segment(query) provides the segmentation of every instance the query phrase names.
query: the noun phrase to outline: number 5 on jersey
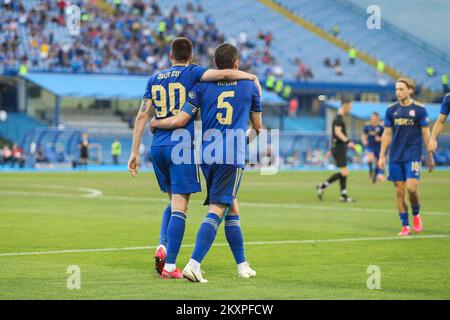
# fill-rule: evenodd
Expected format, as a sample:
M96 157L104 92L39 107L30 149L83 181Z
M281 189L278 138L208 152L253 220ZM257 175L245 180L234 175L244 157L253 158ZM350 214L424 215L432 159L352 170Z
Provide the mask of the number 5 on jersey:
M224 91L219 95L217 103L217 108L220 109L225 109L225 113L224 114L220 112L217 113L216 117L220 124L225 125L230 125L232 122L233 110L233 106L228 102L224 101L225 98L230 98L235 96L235 92L233 91Z

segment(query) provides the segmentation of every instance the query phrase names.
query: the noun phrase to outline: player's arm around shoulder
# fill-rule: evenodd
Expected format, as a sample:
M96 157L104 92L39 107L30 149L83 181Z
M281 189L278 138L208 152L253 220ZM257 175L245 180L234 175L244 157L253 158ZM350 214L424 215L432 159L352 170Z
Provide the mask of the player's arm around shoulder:
M250 80L254 81L258 78L255 75L242 71L235 69L224 69L220 70L216 69L207 69L203 74L201 81L208 82L224 80Z
M177 115L163 119L157 119L154 116L150 122L150 127L153 129L162 129L171 130L183 127L188 123L192 116L189 114L185 112L181 111Z
M255 83L252 89L252 104L250 112L250 122L251 126L247 132L247 139L248 143L254 140L260 133L263 128L262 116L261 93L261 88L258 81L258 84Z

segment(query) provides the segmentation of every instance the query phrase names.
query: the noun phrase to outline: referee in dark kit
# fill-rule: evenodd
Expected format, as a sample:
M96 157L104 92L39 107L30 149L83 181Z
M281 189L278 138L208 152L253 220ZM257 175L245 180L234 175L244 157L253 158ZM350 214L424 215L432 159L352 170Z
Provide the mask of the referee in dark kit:
M349 171L347 167L347 148L354 148L355 146L353 142L348 138L347 134L346 125L343 117L349 114L352 108L352 103L350 99L342 99L340 109L339 107L337 114L332 123L332 140L331 151L336 165L339 169L339 172L334 174L327 180L316 186L318 198L322 201L325 189L339 179L341 191L340 202L354 202L355 200L350 197L347 192L347 178L349 174Z

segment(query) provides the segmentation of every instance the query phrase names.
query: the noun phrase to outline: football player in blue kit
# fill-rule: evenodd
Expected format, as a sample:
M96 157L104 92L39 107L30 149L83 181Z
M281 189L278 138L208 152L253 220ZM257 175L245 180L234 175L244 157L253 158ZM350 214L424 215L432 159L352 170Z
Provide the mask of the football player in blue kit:
M172 129L185 126L195 115L200 108L202 124L202 170L205 177L207 188L207 197L205 203L208 207L208 212L198 232L193 253L189 262L183 270L183 276L192 282L207 282L203 277L200 265L210 248L215 238L220 224L225 219L225 234L235 259L240 277L248 278L256 275L255 271L251 269L245 258L244 251L243 235L240 227L239 214L236 196L239 189L245 163L246 143L262 129L262 120L260 98L260 89L251 81L222 81L197 84L191 91L186 102L181 111L177 116L161 120L152 119L151 126L158 128ZM239 64L238 51L232 44L224 43L215 50L215 61L219 69L232 68L237 69ZM254 131L247 131L249 118Z
M175 262L184 235L186 215L190 194L201 191L198 168L194 160L193 140L182 141L184 148L192 161L188 164L174 164L171 156L173 148L180 142L172 137L172 130L158 129L154 131L151 149L152 162L157 180L161 190L168 194L169 202L163 214L161 226L159 244L154 255L155 269L163 278L178 278L182 277L180 269L176 269ZM149 78L141 106L136 118L134 127L132 149L128 164L129 170L132 176L136 175L140 163L139 154L139 148L144 128L153 106L157 120L173 116L179 113L186 100L186 94L198 83L202 81L233 80L245 79L257 81L256 76L237 70L230 69L224 70L218 70L208 69L192 64L193 45L190 39L179 37L172 42L170 54L171 67L167 69L156 73ZM186 129L193 134L195 124L191 121L186 124Z
M440 114L434 126L432 131L431 138L430 146L431 150L436 151L438 145L437 140L447 120L447 118L450 112L450 93L448 93L444 96L441 107Z
M413 223L415 232L421 232L423 228L422 220L420 214L419 184L422 154L422 140L427 148L427 159L429 171L434 170L434 162L432 150L430 148L430 136L429 121L427 111L425 107L412 99L415 89L415 84L410 78L399 78L396 83L396 95L398 102L392 105L387 109L385 117L385 129L382 138L382 142L379 163L379 168L384 169L386 165L386 159L385 155L388 147L391 146L389 152L389 173L388 180L392 181L396 189L396 199L397 207L402 225L400 236L406 236L412 234L409 225L408 209L405 198L405 188L408 192L413 218Z
M367 160L369 168L369 176L373 183L376 183L377 179L383 177L383 170L378 169L378 163L379 155L381 147L381 139L384 129L380 122L380 118L378 112L373 112L370 119L370 122L365 125L362 133L361 137L363 144L368 152L368 156Z

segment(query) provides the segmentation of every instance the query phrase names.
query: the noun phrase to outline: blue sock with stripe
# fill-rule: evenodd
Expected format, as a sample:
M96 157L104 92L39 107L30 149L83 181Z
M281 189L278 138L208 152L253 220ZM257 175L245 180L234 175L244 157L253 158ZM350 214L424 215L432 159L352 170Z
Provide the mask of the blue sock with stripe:
M416 216L420 214L420 204L417 206L411 206L412 210L413 217L414 216Z
M183 212L173 212L171 216L167 231L167 239L168 237L167 246L167 250L166 263L171 264L175 264L177 256L179 252L183 238L185 230L186 216Z
M165 209L162 216L162 219L160 231L160 236L159 240L158 245L162 245L167 246L167 231L171 215L171 205L169 204Z
M217 232L219 226L222 220L214 213L208 213L201 225L199 230L197 234L195 246L193 253L191 258L197 262L201 263L206 255L215 239Z
M244 253L244 247L243 236L238 215L227 215L225 219L225 234L228 242L231 249L236 262L238 264L242 263L246 261Z
M402 222L402 226L409 226L408 212L407 214L407 212L405 213L401 213L399 214L401 222Z

